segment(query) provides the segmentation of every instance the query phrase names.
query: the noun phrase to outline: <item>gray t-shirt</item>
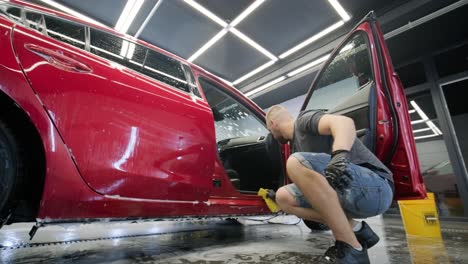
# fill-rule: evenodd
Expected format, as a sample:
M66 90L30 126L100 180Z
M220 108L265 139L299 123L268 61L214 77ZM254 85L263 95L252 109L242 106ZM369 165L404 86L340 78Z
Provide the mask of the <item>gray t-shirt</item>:
M303 152L326 153L330 154L332 150L333 138L331 135L320 135L318 129L319 119L326 113L319 111L305 111L300 113L294 124L294 130L293 139L291 143L291 149L292 153L297 152ZM391 171L366 147L357 137L350 151L350 161L354 164L368 168L380 175L388 179L393 184L393 177Z

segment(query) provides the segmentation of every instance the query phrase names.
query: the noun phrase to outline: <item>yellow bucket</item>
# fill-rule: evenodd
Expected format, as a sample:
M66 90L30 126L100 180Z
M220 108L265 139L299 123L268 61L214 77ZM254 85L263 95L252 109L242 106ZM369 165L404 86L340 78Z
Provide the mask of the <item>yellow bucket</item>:
M420 236L437 238L435 237L441 237L440 224L436 207L433 193L428 193L426 199L414 200L402 200L398 201L399 206L406 234Z

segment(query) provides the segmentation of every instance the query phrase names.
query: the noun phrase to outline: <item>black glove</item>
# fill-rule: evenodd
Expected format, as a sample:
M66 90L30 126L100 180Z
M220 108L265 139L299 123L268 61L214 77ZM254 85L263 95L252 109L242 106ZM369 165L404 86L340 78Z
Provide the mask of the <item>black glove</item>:
M324 170L324 175L331 187L336 191L340 193L344 193L350 186L352 178L347 169L350 162L350 152L346 150L337 150L332 153L331 160L327 166Z
M276 192L273 190L272 189L268 189L267 192L267 193L266 197L272 199L274 201L276 201Z

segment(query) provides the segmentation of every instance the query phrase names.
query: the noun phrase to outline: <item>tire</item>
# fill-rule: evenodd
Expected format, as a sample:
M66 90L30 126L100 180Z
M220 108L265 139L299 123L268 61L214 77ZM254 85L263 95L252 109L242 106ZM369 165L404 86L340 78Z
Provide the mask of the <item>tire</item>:
M313 232L322 231L326 231L330 230L328 226L324 224L320 223L314 221L306 220L303 219L304 224Z
M18 187L20 184L23 177L23 167L20 144L7 124L0 120L0 221L3 221L13 211L19 195L18 191Z

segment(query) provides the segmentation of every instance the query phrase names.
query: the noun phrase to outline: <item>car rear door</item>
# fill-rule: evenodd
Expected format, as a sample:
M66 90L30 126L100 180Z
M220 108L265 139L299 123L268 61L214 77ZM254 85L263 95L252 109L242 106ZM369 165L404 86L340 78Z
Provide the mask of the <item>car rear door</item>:
M161 202L182 201L191 203L208 199L214 167L215 145L211 111L205 102L193 94L187 86L187 80L181 62L162 53L128 41L105 31L86 27L80 24L59 18L28 11L24 14L23 25L19 24L15 26L13 45L26 75L64 140L85 182L98 193L120 199L129 198L153 199Z
M420 171L418 159L403 86L393 68L389 54L381 30L372 11L352 30L341 44L331 54L312 84L307 95L301 110L324 109L327 113L344 115L353 119L356 125L357 135L369 149L373 151L379 159L383 161L393 173L395 184L395 199L413 199L426 197L426 191Z

